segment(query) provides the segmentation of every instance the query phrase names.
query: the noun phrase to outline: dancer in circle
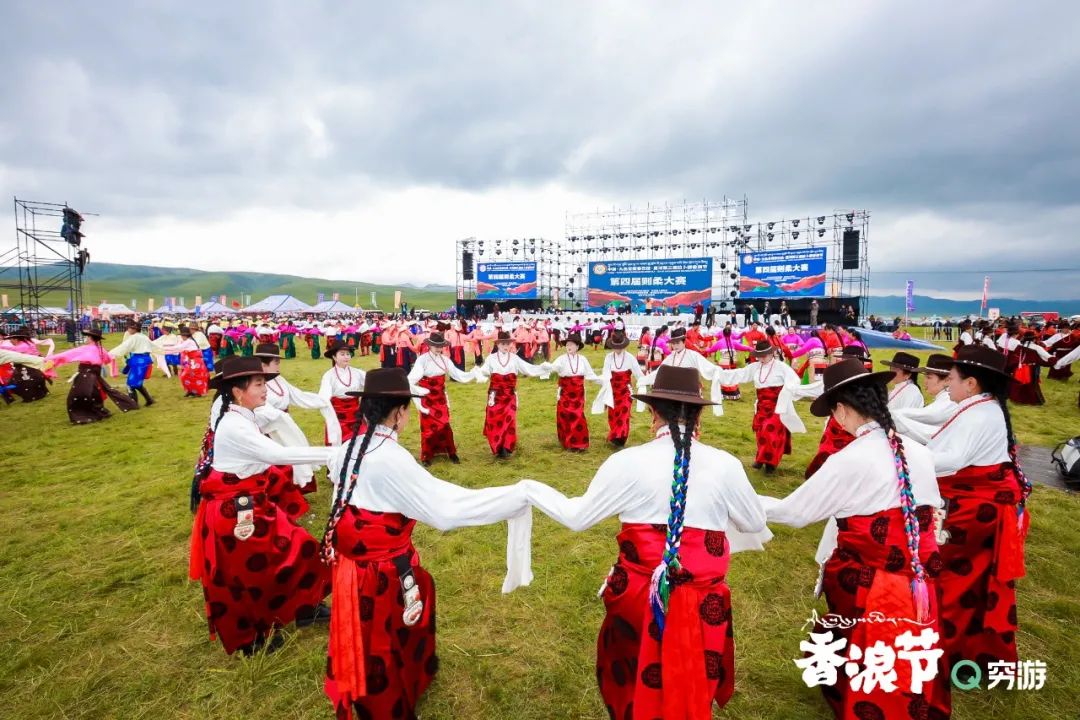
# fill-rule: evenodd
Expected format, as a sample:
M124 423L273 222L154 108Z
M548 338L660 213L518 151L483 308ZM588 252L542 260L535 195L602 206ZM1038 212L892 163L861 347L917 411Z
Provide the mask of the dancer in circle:
M155 403L145 387L145 380L153 365L153 354L157 349L149 338L141 332L141 325L135 321L127 321L124 341L108 353L114 358L126 357L125 365L126 381L129 396L137 407L140 393L148 407Z
M585 412L585 380L602 383L603 379L595 373L587 359L580 352L585 345L580 334L572 333L566 337L564 345L566 352L551 363L542 363L541 368L548 372L554 372L559 376L556 409L556 428L559 441L563 448L575 452L582 452L589 447L589 430Z
M944 566L940 579L942 594L942 638L950 668L961 660L975 661L986 673L990 662L1002 661L1014 664L1017 660L1016 635L1018 623L1015 581L1024 575L1024 545L1030 519L1026 503L1032 487L1020 466L1008 405L1009 376L1004 354L977 344L959 350L948 379L950 396L959 407L926 444L932 453L941 493L947 504L941 553Z
M915 409L924 407L925 403L918 383L919 361L917 357L905 352L897 352L891 361L884 361L880 363L894 370L893 386L888 397L889 408L891 412L903 409Z
M956 403L952 401L948 389L948 380L953 361L951 356L940 354L931 354L928 359L926 366L919 368L919 372L924 375L927 392L934 396L932 402L924 407L899 409L893 413L893 419L899 431L925 445L930 438L957 409Z
M82 425L105 420L112 415L104 405L104 398L109 397L123 413L138 408L137 402L130 397L111 387L102 376L102 366L112 364L113 358L101 345L103 335L100 329L92 328L83 331L88 341L83 345L51 356L46 360L46 367L53 369L69 362L78 362L78 372L72 381L67 400L67 413L72 424Z
M824 592L830 613L853 620L870 618L876 612L887 618L906 619L912 624L855 622L833 631L853 646L868 649L880 641L892 651L897 637L909 630L917 637L928 629L940 637L941 629L937 581L942 565L933 523L935 509L941 504L931 453L924 447L896 433L888 407L886 385L892 372L870 373L857 358L845 358L824 370L824 391L811 405L812 414L832 417L855 439L831 455L809 479L784 499L762 497L769 521L799 527L829 519L816 556L822 567L820 589ZM837 683L821 687L837 718L938 717L947 718L950 710L950 677L942 652L928 639L924 648L937 672L933 681L925 683L901 669L894 691L881 686L861 688L842 674ZM860 675L872 664L853 656ZM829 629L818 625L812 632L823 633Z
M606 441L617 447L624 447L629 436L631 411L632 407L631 384L635 379L639 382L645 376L636 357L625 351L630 342L624 331L615 329L608 341L612 351L607 354L600 374L602 381L602 388L592 404L592 413L599 413L606 407L609 430Z
M5 384L11 386L10 393L18 397L25 403L42 399L49 394L49 386L56 374L49 370L43 371L37 363L30 364L16 360L12 362L11 377ZM8 335L0 347L11 352L24 356L41 357L38 347L45 344L49 349L44 359L52 355L55 343L50 339L40 341L34 338L32 329L27 326L21 326Z
M763 510L740 462L734 456L695 440L702 408L710 403L702 397L700 376L695 368L661 366L649 393L633 396L650 405L655 439L641 446L626 448L611 455L599 468L583 497L569 499L545 484L529 480L523 482L530 502L556 521L574 531L582 531L615 514L623 524L618 536L619 556L600 593L607 611L597 642L596 678L610 718L709 718L713 702L723 708L734 691L733 611L726 577L732 552L760 548L769 537Z
M426 466L430 466L435 455L444 454L454 463L459 462L453 430L450 424L450 413L446 390L446 376L457 382L464 383L475 380L473 372L463 372L446 354L449 343L442 333L434 332L427 339L428 352L419 356L408 375L409 383L427 390L427 394L415 400L420 414L420 460Z
M336 484L332 508L323 539L323 553L332 568L334 593L325 689L339 719L352 718L354 712L361 718L414 718L418 702L438 670L435 624L436 598L434 581L422 565L411 536L418 521L444 532L457 527L484 525L509 519L506 577L502 588L505 593L532 580L529 564L530 511L520 485L472 490L463 488L431 476L398 441L399 435L408 424L410 399L417 398L403 369L372 369L361 393L364 432L336 451L330 463L330 475Z
M499 331L496 338L496 350L488 355L484 363L473 370L476 381L480 383L490 379L485 417L484 434L488 441L492 454L504 460L516 450L518 397L515 391L519 374L546 379L550 373L523 360L512 351L513 343L510 334L504 331Z
M349 365L355 350L337 340L328 342L324 356L331 360L331 368L323 374L318 395L326 401L330 403L338 419L340 431L340 442L348 441L355 431L357 419L359 415L359 399L354 395L349 395L363 389L366 375L365 371ZM327 433L325 439L326 444L332 444L332 437Z
M281 467L293 464L325 465L334 449L325 447L284 447L261 433L254 411L266 403L266 381L276 376L264 371L259 357L234 357L227 360L213 383L222 402L214 426L210 470L195 487L198 503L192 530L189 577L202 583L211 638L219 637L228 654L240 650L247 655L265 647L269 653L282 644L281 635L269 633L296 620L298 627L329 618L329 610L321 601L330 593L330 574L318 555L318 542L268 497L268 489L278 483Z

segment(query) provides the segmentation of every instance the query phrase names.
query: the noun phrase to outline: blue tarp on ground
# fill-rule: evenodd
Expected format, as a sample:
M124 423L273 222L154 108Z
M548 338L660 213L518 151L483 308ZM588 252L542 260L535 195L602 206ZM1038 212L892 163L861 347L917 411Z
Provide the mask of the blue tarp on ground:
M895 349L904 349L921 351L932 350L942 351L946 348L921 340L902 340L894 338L891 333L882 332L858 328L859 333L867 347L874 349L890 348Z

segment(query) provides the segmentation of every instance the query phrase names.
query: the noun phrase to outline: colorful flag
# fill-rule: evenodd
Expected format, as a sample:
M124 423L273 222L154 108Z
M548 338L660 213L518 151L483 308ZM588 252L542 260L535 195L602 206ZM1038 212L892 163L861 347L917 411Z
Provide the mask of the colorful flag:
M195 297L195 305L198 306L202 305L202 300L201 296L197 295Z
M148 298L148 312L151 313L154 311L154 298L150 297L152 298Z
M339 301L339 293L334 292L332 296L333 301Z
M906 311L910 312L915 310L913 297L914 291L914 280L908 280L906 284Z
M984 279L983 293L982 296L981 308L985 310L987 307L989 293L990 281L989 276L985 276Z
M325 302L325 293L321 292L320 291L317 295L317 303L320 304L324 302Z

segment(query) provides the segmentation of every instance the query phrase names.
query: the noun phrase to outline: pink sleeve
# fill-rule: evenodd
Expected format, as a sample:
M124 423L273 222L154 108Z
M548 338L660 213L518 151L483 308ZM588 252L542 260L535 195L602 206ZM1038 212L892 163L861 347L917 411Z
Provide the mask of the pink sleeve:
M822 343L816 338L811 337L801 345L802 346L792 352L790 357L795 358L806 354L814 349L823 349Z

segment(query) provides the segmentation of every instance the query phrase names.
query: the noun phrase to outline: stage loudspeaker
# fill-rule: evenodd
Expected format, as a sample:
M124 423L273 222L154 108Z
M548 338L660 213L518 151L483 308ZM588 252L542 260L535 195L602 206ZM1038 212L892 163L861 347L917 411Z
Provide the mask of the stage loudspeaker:
M844 270L858 269L860 263L859 256L860 230L845 230L843 234L842 257L842 266Z
M465 250L462 254L462 278L465 280L473 280L474 278L473 253Z

